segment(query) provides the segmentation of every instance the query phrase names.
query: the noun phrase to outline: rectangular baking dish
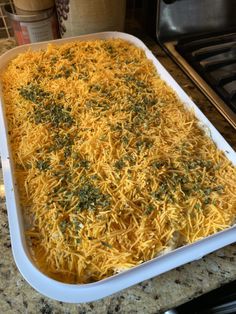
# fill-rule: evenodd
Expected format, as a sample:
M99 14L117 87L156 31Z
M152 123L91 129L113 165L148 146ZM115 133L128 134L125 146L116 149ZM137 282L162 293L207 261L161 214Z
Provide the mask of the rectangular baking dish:
M207 254L232 243L236 241L236 225L218 233L191 244L181 247L147 262L128 270L97 282L88 284L66 284L52 279L43 274L34 264L28 251L24 234L24 226L18 199L16 186L13 173L13 163L11 157L6 120L4 112L4 105L1 88L0 89L0 148L5 188L12 247L14 258L19 270L28 283L38 291L48 297L61 301L74 303L87 302L93 301L107 296L145 280L161 274L184 264L200 258ZM187 108L193 109L200 125L212 139L220 150L224 151L229 160L236 166L236 153L224 139L221 135L198 108L148 49L142 41L131 35L119 32L105 32L52 41L54 45L59 45L69 41L120 38L128 41L144 50L148 59L152 60L160 76L176 93ZM42 42L18 47L11 50L0 57L0 71L2 71L9 61L28 49L37 50L43 49L47 46L48 42Z

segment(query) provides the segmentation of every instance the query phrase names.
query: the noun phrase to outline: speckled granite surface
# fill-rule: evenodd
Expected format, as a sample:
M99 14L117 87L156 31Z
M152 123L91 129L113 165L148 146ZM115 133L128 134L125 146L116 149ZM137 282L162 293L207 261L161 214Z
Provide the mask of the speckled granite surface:
M14 314L15 313L42 313L46 314L57 313L73 314L74 313L114 313L162 313L168 309L183 303L191 299L236 279L236 244L228 246L209 255L200 260L190 263L152 279L125 290L112 296L99 301L81 305L70 304L54 301L43 296L36 292L22 277L16 267L12 256L6 209L5 205L3 179L0 170L0 285L0 313ZM145 37L137 30L136 33L151 49L162 64L166 67L176 80L192 98L195 102L209 119L236 150L236 140L235 131L178 68L154 42ZM9 49L14 45L14 41L10 40L0 40L0 54Z

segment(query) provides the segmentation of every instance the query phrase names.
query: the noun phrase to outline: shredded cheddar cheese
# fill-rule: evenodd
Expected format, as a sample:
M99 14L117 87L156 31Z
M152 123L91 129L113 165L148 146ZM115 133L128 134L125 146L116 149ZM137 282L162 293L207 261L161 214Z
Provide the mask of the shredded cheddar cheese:
M26 232L33 259L43 272L55 279L71 283L86 283L99 280L149 260L169 250L211 235L232 225L236 217L236 169L199 127L193 113L186 110L176 95L159 77L151 61L146 58L142 50L127 42L119 39L73 42L59 46L49 45L46 50L24 52L10 62L1 78L12 153L15 167L15 172L22 210L28 226Z

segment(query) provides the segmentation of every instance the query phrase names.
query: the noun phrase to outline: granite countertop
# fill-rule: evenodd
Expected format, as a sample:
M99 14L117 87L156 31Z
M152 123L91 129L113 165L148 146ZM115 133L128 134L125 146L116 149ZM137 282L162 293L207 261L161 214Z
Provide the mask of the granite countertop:
M177 268L164 274L144 282L98 301L85 304L69 304L55 301L43 296L37 292L23 279L16 266L12 257L11 246L5 202L4 193L4 188L1 170L0 171L0 249L1 253L0 266L0 305L1 313L43 313L47 314L56 313L143 313L162 313L166 310L176 306L236 279L236 244L228 246L213 253L201 259ZM235 131L229 124L206 99L176 65L169 58L154 41L142 34L137 30L136 35L142 39L176 80L191 97L209 119L232 146L236 150L236 140ZM10 39L6 40L0 40L0 54L14 46L14 41Z

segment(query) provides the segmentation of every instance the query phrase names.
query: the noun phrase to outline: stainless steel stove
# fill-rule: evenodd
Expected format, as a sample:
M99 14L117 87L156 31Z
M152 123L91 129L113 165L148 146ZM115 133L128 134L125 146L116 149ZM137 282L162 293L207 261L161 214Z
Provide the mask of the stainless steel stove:
M236 130L236 0L157 0L157 37L160 44L181 67L205 94L221 113L232 125Z

